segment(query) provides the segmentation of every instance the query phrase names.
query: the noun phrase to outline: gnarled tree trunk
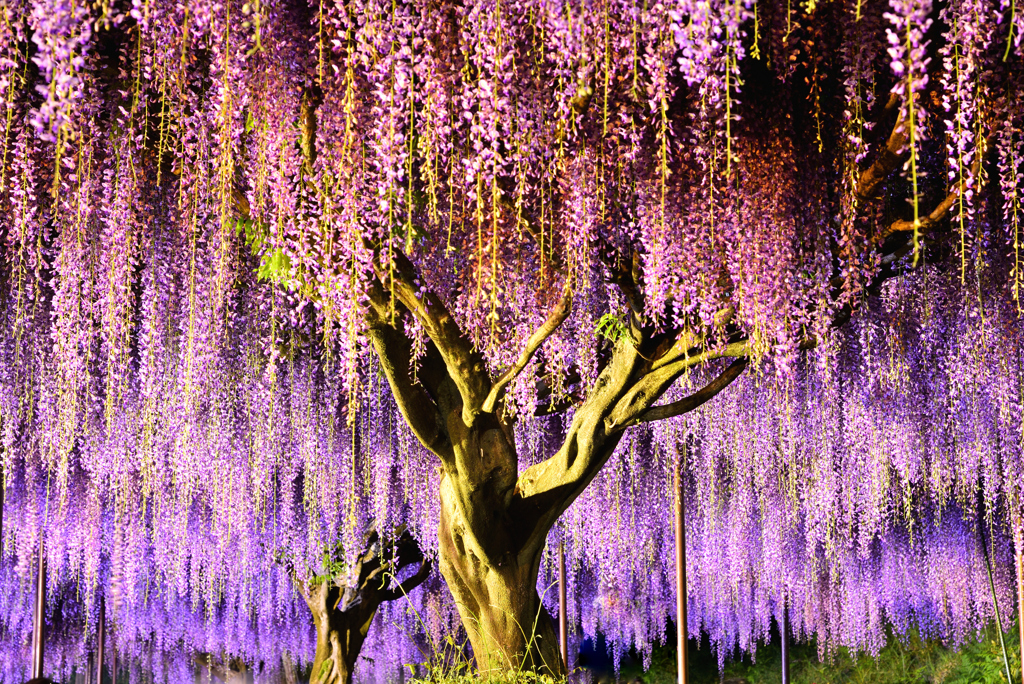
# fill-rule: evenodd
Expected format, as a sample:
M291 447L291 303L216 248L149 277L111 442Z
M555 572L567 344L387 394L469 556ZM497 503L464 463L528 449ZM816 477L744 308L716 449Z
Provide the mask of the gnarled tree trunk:
M315 654L310 676L310 684L347 684L351 681L355 665L377 606L367 616L364 609L344 612L337 607L343 591L322 581L317 588L305 597L313 616L317 636ZM364 624L357 624L362 617Z
M381 282L370 286L370 336L403 416L423 445L438 456L443 468L439 538L441 571L453 595L481 671L529 670L559 676L565 673L555 631L537 593L538 569L550 528L604 466L628 426L689 411L716 394L741 373L746 361L738 361L706 388L680 402L652 410L652 405L688 367L711 358L744 356L745 343L732 344L703 355L689 353L698 341L693 335L679 334L675 340L642 330L634 319L631 334L612 340L605 352L607 360L595 383L580 400L560 448L547 459L520 472L514 437L514 419L501 409L501 394L542 343L568 315L572 293L567 289L541 329L531 337L527 350L508 371L492 381L481 356L432 292L422 293L409 262L397 255L393 280L381 270ZM401 329L400 317L391 314L392 302L383 282L393 288L395 298L420 320L429 338L415 381L410 375L412 356L410 342Z
M355 579L352 585L342 585L343 579L330 577L304 581L295 580L313 616L317 637L315 654L310 676L310 684L349 684L359 655L373 619L381 603L405 596L428 576L430 565L409 533L403 530L395 541L381 540L376 530L372 528L367 535L364 548L353 574ZM400 584L394 580L401 569L417 561L421 565L414 575Z
M542 546L526 553L518 553L510 547L500 561L492 564L474 550L472 541L468 540L466 525L451 494L449 485L445 482L442 486L442 504L439 531L440 569L452 593L468 634L479 669L483 672L522 669L557 675L565 674L551 617L544 608L537 590L538 575Z

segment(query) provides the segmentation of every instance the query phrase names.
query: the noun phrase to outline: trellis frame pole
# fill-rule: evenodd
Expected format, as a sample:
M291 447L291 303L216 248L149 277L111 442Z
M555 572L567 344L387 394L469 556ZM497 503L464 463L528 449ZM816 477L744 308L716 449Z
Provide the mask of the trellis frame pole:
M103 684L103 670L105 650L105 602L101 597L100 604L100 611L98 619L97 630L96 670L96 684Z
M567 615L566 569L565 562L564 545L564 541L560 540L558 550L559 582L559 646L564 668L568 672L570 667L568 654Z
M781 666L782 684L790 684L790 667L789 636L788 602L785 598L783 602L782 619L780 628L781 634L781 648L782 662Z
M685 559L685 507L683 487L683 469L685 465L685 446L676 464L674 489L675 509L675 549L676 583L677 633L677 656L678 684L688 684L687 652L688 637L687 632L687 589Z
M38 555L36 590L33 617L32 662L32 679L41 679L43 675L44 642L45 634L45 596L46 572L44 544L42 534L40 536Z
M1020 671L1022 684L1024 684L1024 555L1019 549L1016 554L1017 595L1018 615L1018 632L1019 630L1021 668ZM1024 548L1024 545L1018 543L1018 549ZM1020 530L1017 535L1021 535Z

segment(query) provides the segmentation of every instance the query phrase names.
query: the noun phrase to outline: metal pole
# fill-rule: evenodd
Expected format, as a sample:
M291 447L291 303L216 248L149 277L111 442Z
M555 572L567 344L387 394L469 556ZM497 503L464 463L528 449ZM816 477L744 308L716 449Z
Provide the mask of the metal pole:
M1021 680L1024 684L1024 555L1018 550L1017 557L1017 587L1018 609L1018 625L1020 642L1021 674Z
M96 684L103 684L103 669L105 652L105 602L101 597L100 604L100 611L98 620L97 631L96 671Z
M788 606L785 599L783 603L782 620L780 629L781 633L781 642L782 664L781 670L782 678L782 684L790 684L790 668L789 639Z
M682 472L685 456L685 450L677 463L675 478L675 540L677 624L677 652L678 684L687 684L687 590L685 560L685 509L683 497L683 487Z
M112 640L111 649L112 654L111 677L111 684L116 684L118 673L118 661L116 644L116 640Z
M568 657L567 614L565 557L564 550L564 542L560 540L558 550L559 578L559 643L561 655L565 669L567 673L570 667Z
M983 524L979 524L979 531L988 573L988 577L991 594L993 602L993 608L998 637L1004 663L1006 677L1008 684L1012 684L1013 681L1009 664L1008 654L1006 648L1003 631L994 582L991 558L988 546L985 539Z
M38 558L36 594L34 608L34 623L32 649L32 679L41 679L43 675L43 654L45 630L45 556L43 539L40 535Z

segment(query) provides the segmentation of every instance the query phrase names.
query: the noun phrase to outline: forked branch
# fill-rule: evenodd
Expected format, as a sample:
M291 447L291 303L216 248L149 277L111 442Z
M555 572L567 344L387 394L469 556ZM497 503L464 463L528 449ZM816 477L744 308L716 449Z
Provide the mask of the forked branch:
M562 297L552 310L544 323L530 336L525 348L516 362L494 382L482 405L482 411L486 413L493 413L498 400L505 389L522 371L545 341L559 328L569 315L572 307L573 293L568 281L563 291Z
M634 317L642 317L645 308L643 295L640 284L642 268L642 262L639 252L631 251L628 259L624 258L614 246L606 243L601 252L609 272L609 282L613 283L620 291L627 303Z
M379 282L373 281L368 288L370 304L367 320L367 332L376 352L399 409L411 429L423 446L444 460L451 457L451 444L443 428L439 409L423 384L413 381L410 368L413 361L411 343L404 331L398 329L399 322L389 315L389 303L387 294ZM436 385L438 380L430 381L429 375L439 371L435 364L428 363L424 369L424 379L428 384Z
M389 601L398 599L407 596L410 592L421 584L429 575L431 568L431 562L428 557L422 556L419 567L414 575L399 583L382 591L382 601Z
M411 261L402 251L396 250L392 255L390 267L386 266L380 258L375 259L375 268L378 277L385 287L390 286L395 296L422 324L427 335L433 342L441 356L451 379L458 389L463 403L462 413L465 425L472 425L490 389L490 380L481 354L476 351L438 295L426 287Z
M727 357L746 359L750 352L750 342L745 339L726 345L721 348L701 352L691 356L685 356L647 372L638 379L617 399L608 412L605 422L609 431L619 431L636 424L640 416L650 410L652 406L688 369L711 360Z

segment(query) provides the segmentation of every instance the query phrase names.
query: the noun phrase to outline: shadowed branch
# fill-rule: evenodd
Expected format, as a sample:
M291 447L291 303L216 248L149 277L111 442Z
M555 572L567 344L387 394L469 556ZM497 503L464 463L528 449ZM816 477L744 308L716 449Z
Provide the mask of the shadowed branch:
M901 165L903 152L909 140L903 116L899 115L884 148L880 154L870 166L862 172L858 180L855 194L859 202L865 203L875 198L879 189L893 171ZM899 101L896 95L891 95L890 103Z
M447 369L461 396L463 420L467 426L472 425L491 387L490 379L482 355L474 349L472 342L464 333L438 295L429 289L418 274L414 265L402 251L395 250L389 267L378 255L374 264L375 270L385 290L390 286L396 298L413 313L423 326L426 334L434 343Z
M968 176L960 180L940 203L925 217L918 220L917 225L918 231L922 233L929 232L948 216L954 205L966 190ZM911 220L896 220L879 233L875 241L879 245L892 235L903 232L911 232L915 230L915 222ZM991 138L985 138L978 147L978 152L969 172L969 177L978 178L986 153L992 146Z
M700 390L680 400L665 405L650 407L638 417L634 424L661 420L684 414L693 410L707 402L732 383L735 379L739 377L748 364L748 360L745 356L737 359L725 369L722 373Z
M400 321L391 319L388 315L389 304L386 293L378 282L372 282L368 289L370 304L368 315L368 336L374 347L399 409L411 429L423 446L443 459L451 458L451 445L443 428L441 415L435 402L423 384L414 381L410 372L413 361L411 343L404 331L399 329ZM432 385L440 379L429 382L430 375L438 372L437 364L428 364L429 368L424 368L423 379Z

